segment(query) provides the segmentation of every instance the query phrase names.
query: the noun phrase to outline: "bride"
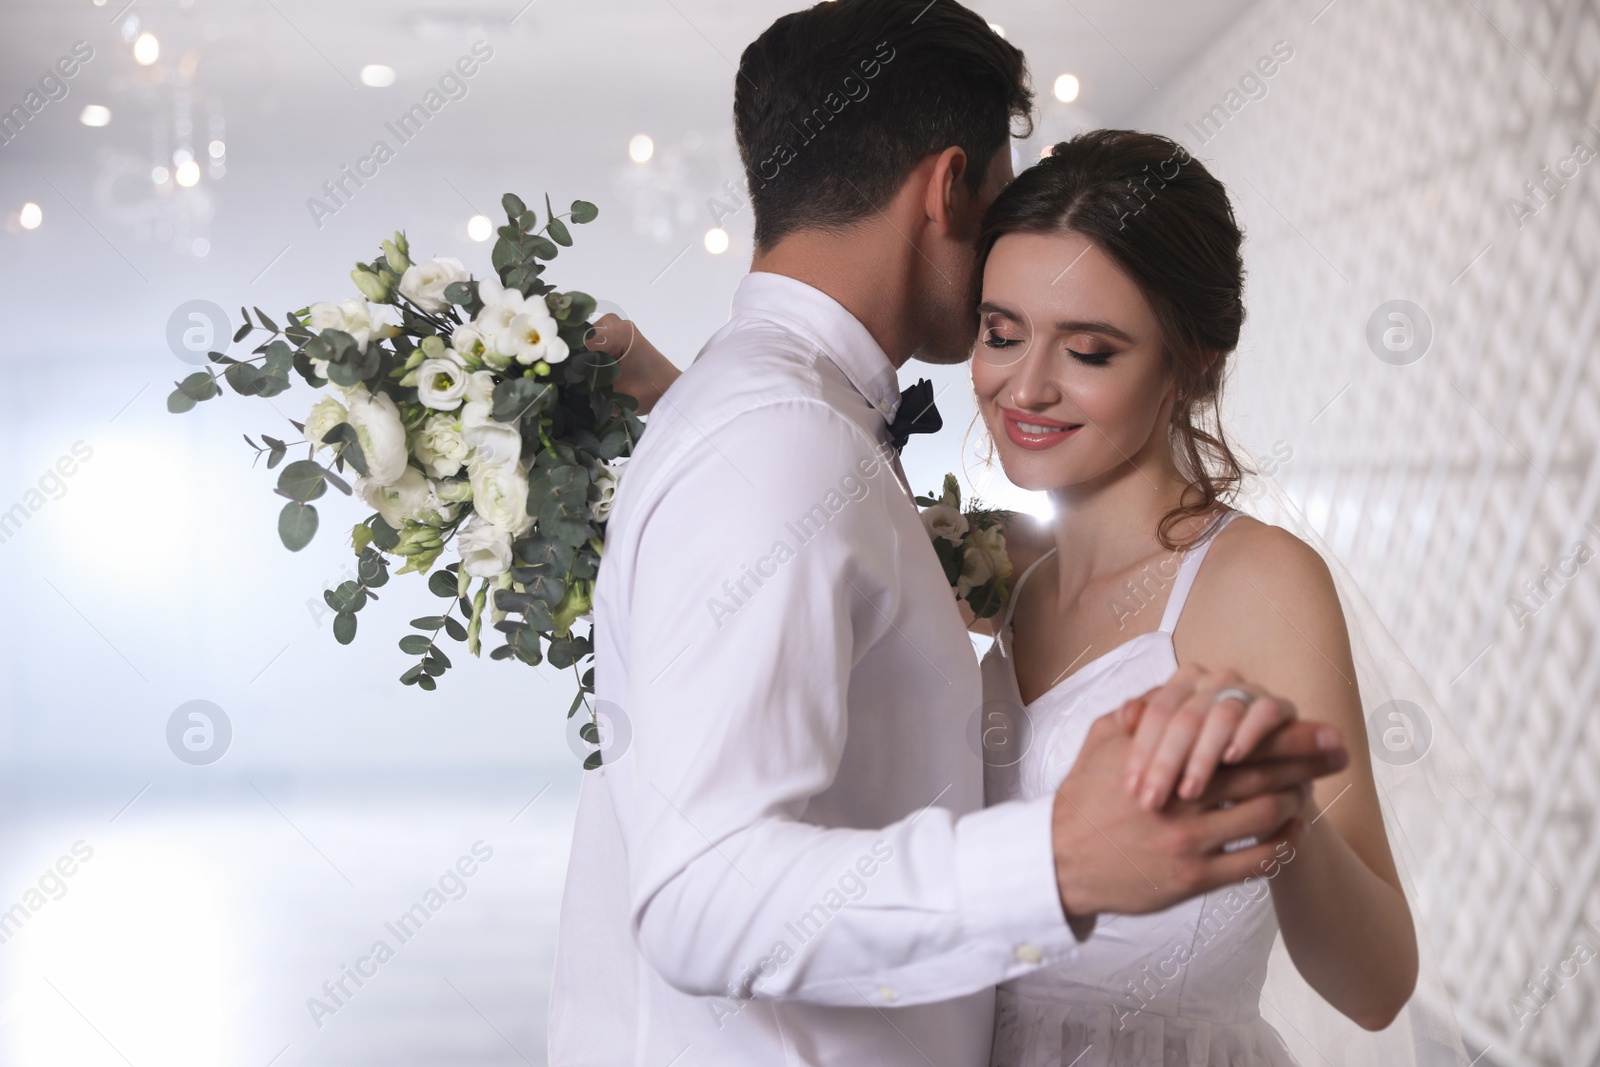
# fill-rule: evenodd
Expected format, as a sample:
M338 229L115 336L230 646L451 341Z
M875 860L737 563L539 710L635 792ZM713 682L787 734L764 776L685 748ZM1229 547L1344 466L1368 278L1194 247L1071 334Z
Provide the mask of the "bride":
M1230 668L1294 700L1301 717L1331 724L1352 740L1366 736L1357 673L1338 591L1322 556L1298 537L1228 507L1245 475L1216 420L1220 392L1244 316L1241 236L1224 187L1177 143L1148 133L1100 129L1061 143L1002 192L985 219L978 250L983 282L971 374L979 409L1008 480L1050 494L1055 516L1044 530L1016 527L1007 542L1019 574L983 665L986 707L1010 707L1027 738L985 763L988 803L1053 793L1070 769L1094 717L1121 703L1136 735L1125 786L1150 808L1201 794L1210 776L1266 728L1248 692L1210 707L1171 707L1139 699L1190 662ZM1282 1037L1261 1015L1270 952L1279 934L1294 968L1321 1000L1366 1031L1387 1028L1411 997L1418 976L1418 939L1389 843L1367 746L1353 742L1349 768L1314 784L1314 817L1304 837L1245 882L1151 915L1105 915L1074 958L999 987L993 1067L1296 1064ZM607 330L614 355L627 349L629 389L649 401L677 372L632 329Z
M1013 700L1026 709L1033 742L1016 762L986 767L987 803L1050 792L1070 768L1094 715L1152 689L1191 661L1229 667L1294 700L1303 718L1331 723L1353 739L1365 734L1355 668L1336 590L1321 555L1294 536L1223 505L1243 473L1215 419L1221 385L1243 321L1241 236L1223 186L1178 145L1154 134L1097 130L1062 144L1008 187L989 211L980 240L980 334L971 367L979 408L1009 481L1051 495L1050 546L1020 573L984 666L986 700ZM1411 996L1417 973L1417 939L1388 844L1369 757L1357 743L1347 770L1315 783L1316 818L1301 841L1258 880L1151 915L1105 918L1071 965L1034 973L1000 988L994 1064L1063 1064L1088 1047L1083 1063L1293 1064L1293 1058L1259 1011L1269 954L1279 930L1297 971L1326 1001L1366 1030L1386 1028ZM1199 794L1249 710L1238 700L1216 705L1205 718L1193 708L1145 707L1138 723L1126 785L1148 807Z

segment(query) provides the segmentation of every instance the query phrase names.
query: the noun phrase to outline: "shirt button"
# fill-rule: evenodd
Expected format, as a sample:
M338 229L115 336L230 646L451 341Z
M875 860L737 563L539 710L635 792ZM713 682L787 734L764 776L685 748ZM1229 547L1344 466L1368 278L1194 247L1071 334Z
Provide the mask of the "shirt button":
M1042 959L1041 949L1030 943L1022 943L1015 948L1016 959L1025 964L1038 964Z
M877 990L879 997L886 1002L894 1002L897 998L897 993L893 988L887 985L880 985Z

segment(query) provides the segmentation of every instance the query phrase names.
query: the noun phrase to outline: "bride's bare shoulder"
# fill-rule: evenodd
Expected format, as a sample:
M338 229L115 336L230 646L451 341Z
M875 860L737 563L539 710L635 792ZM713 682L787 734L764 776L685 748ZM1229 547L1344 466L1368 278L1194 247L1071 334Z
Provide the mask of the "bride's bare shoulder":
M1290 621L1338 612L1338 597L1331 573L1322 556L1313 547L1288 531L1242 514L1219 533L1196 580L1196 595L1226 613L1265 607L1263 600Z

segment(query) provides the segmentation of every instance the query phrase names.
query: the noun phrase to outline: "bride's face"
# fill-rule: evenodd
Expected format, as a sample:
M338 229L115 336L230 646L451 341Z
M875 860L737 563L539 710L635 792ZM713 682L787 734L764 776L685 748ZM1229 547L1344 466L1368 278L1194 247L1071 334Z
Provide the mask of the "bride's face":
M1054 490L1092 482L1124 467L1147 449L1168 447L1159 431L1169 419L1172 385L1164 364L1160 328L1148 303L1133 280L1096 244L1076 234L1009 234L996 241L985 266L972 374L980 408L1009 481L1025 489Z

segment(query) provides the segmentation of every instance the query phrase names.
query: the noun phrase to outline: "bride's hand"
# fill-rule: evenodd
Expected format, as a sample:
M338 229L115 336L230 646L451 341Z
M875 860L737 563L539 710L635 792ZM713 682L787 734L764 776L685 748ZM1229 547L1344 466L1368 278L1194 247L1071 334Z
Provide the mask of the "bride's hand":
M1201 796L1219 765L1235 763L1256 751L1262 742L1296 719L1296 711L1290 701L1264 693L1231 671L1212 671L1191 663L1180 668L1166 684L1123 706L1122 722L1135 733L1124 786L1148 811L1162 807L1175 790L1179 799L1190 800ZM1336 729L1321 726L1311 734L1317 748L1333 749L1343 744ZM1248 704L1238 696L1224 693L1229 689L1255 694Z
M639 401L638 414L648 414L665 391L682 372L645 338L633 323L613 313L607 313L596 320L584 344L589 351L607 354L619 361L620 377L613 387L619 392L635 397Z

